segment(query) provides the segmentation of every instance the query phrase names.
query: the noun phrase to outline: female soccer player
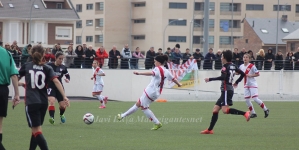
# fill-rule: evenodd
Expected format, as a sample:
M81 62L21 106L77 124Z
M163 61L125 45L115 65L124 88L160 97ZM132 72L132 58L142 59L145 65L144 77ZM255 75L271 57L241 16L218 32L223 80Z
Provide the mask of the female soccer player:
M232 55L233 57L232 51L228 50L225 51L223 51L221 59L222 60L222 64L224 64L221 70L221 76L213 78L205 78L205 82L213 81L218 80L222 81L221 88L221 95L219 99L217 101L213 109L213 115L211 119L210 125L208 129L201 131L201 134L213 134L213 129L218 119L218 114L221 108L224 114L226 114L243 115L246 119L248 122L250 119L250 112L245 112L232 108L228 107L233 105L233 101L232 100L234 92L234 87L237 87L237 84L242 80L245 75L236 65L231 62L232 60ZM236 71L238 73L242 75L237 79L238 80L234 83L233 84L233 79Z
M254 98L252 99L264 110L265 116L263 117L267 118L269 114L269 108L268 110L266 106L258 97L258 86L257 82L255 78L259 76L259 72L254 64L249 63L250 61L251 55L249 54L244 54L243 58L244 64L241 65L240 68L245 74L246 75L244 79L244 97L246 101L246 103L248 107L251 112L251 114L250 118L254 118L257 117L256 113L251 102L250 98Z
M159 55L161 56L156 56L154 61L155 67L151 72L146 72L142 73L138 72L133 72L134 74L139 75L152 76L151 83L147 86L142 95L136 103L126 112L122 114L118 114L118 120L120 120L129 115L137 111L139 107L150 120L154 122L155 126L151 129L153 130L157 130L163 126L160 122L149 108L149 105L153 102L159 97L162 92L163 87L165 78L169 80L171 80L175 83L180 87L181 85L171 74L168 70L163 67L164 63L166 63L168 59L168 55Z
M55 101L57 98L58 104L59 102L60 115L61 123L65 123L66 121L66 119L64 115L66 108L63 101L63 97L58 90L53 82L49 82L48 87L48 93L49 109L48 107L50 117L49 122L52 124L56 123L55 122L54 118L55 114ZM66 83L69 83L70 79L69 73L68 72L67 67L62 64L64 57L63 53L59 52L58 51L55 55L56 61L47 65L51 66L59 80L62 85L62 80L63 76L67 77L64 79Z
M105 76L105 74L101 68L99 66L99 62L96 60L94 60L92 65L93 69L93 77L91 77L91 80L94 80L94 84L92 94L93 96L98 98L99 99L101 104L99 108L102 109L106 108L105 103L106 105L107 101L108 97L106 96L101 95L101 93L103 90L104 84L104 80L103 82L102 76Z
M47 92L46 85L49 81L53 82L62 96L63 101L66 106L69 106L69 101L65 94L62 86L54 72L52 68L47 65L43 63L45 51L41 45L37 45L32 48L31 53L33 60L34 61L26 63L19 69L19 80L25 75L26 90L25 99L25 103L26 107L25 108L28 124L32 131L32 134L30 144L30 150L36 150L37 145L43 150L48 150L47 142L43 136L41 126L42 126L47 109L48 105ZM20 102L13 100L14 106L15 106Z

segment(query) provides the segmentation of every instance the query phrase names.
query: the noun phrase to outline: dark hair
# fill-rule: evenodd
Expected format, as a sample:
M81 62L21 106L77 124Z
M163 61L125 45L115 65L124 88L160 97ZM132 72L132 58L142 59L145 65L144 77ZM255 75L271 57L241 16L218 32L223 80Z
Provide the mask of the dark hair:
M168 46L167 50L171 50L170 46L169 48Z
M180 44L176 44L175 46L176 48L180 48Z
M225 50L225 52L224 50L222 54L224 59L226 59L227 62L231 62L232 61L232 57L233 55L231 50Z
M160 50L162 50L162 48L157 49Z
M164 63L168 61L168 56L166 55L160 55L158 56L157 57L156 55L155 60L159 62L163 65Z
M59 56L64 55L63 53L59 52L58 51L55 55L56 60Z
M32 45L30 44L28 44L27 47L32 47Z
M45 49L40 45L36 45L32 47L31 52L32 60L34 64L39 65L43 65L45 62L43 60L44 55L45 51Z

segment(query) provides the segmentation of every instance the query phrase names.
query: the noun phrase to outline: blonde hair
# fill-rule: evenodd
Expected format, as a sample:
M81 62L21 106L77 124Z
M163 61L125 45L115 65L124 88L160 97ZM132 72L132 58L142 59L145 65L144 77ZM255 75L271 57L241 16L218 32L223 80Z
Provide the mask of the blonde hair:
M258 53L256 54L263 57L265 57L265 53L263 49L260 49Z

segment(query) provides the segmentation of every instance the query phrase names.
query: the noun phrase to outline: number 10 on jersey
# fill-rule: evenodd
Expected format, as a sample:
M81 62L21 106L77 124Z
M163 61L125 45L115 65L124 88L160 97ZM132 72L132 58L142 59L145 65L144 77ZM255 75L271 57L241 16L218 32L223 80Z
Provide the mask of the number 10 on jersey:
M39 89L43 89L45 86L45 77L46 77L44 73L42 71L38 71L36 72L33 70L29 70L30 75L31 79L30 77L31 81L31 85L32 89L36 88L37 87ZM39 83L39 78L41 79Z

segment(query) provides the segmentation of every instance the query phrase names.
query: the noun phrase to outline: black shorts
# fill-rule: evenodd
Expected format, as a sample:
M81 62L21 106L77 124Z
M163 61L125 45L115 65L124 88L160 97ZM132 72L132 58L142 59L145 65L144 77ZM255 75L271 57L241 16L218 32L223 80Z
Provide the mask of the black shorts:
M233 101L232 100L234 92L232 91L221 91L221 95L219 99L217 101L215 105L217 105L221 107L224 106L228 106L226 105L231 106L233 105Z
M52 97L51 96L56 98L58 102L59 102L63 101L63 97L59 91L56 87L52 88L53 87L50 87L47 89L48 97Z
M0 85L0 117L6 117L7 115L8 100L9 92L8 86L4 86Z
M25 108L26 117L28 122L28 126L31 128L32 127L37 127L42 125L44 121L44 118L46 114L48 106L48 104L29 104L31 105L27 105Z

